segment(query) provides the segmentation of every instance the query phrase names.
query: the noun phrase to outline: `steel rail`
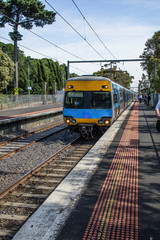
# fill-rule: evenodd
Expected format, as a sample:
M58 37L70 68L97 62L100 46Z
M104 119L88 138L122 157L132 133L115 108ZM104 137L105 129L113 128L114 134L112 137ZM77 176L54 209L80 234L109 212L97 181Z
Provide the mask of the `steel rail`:
M52 125L46 127L33 131L27 133L20 136L18 136L9 140L5 141L1 143L0 142L0 146L2 146L17 140L19 139L23 139L25 137L38 133L46 130L59 125L64 123L64 121L62 121L57 123L56 123Z
M40 139L35 140L30 143L26 144L26 145L16 149L15 150L1 156L0 155L0 160L5 158L18 152L38 142L53 135L65 130L67 127L64 127L64 128L57 131L53 133L48 134L45 136L38 138ZM52 127L55 127L61 125L59 124L56 125ZM38 132L42 132L48 129L44 129L44 130ZM25 137L21 137L18 139L22 139ZM13 140L11 143L14 142ZM28 137L30 135L29 133ZM38 133L37 131L36 133Z
M61 153L70 147L74 143L79 139L81 138L79 137L78 137L64 147L52 155L50 157L46 159L34 168L33 169L29 171L24 175L17 181L16 181L8 187L3 191L0 194L0 200L5 197L8 193L12 191L18 186L28 179L29 177L33 175L43 167L51 161Z

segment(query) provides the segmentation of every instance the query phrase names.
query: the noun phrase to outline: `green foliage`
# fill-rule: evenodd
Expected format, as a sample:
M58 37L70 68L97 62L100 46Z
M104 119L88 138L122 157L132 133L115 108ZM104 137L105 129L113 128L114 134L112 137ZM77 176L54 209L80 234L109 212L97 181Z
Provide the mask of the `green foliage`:
M8 55L3 52L1 48L0 49L0 89L1 91L6 88L9 83L12 79L14 70L14 64L13 62Z
M14 48L13 44L5 44L1 42L0 43L0 47L4 53L6 53L13 61L14 53Z
M0 27L5 27L5 24L8 23L12 26L13 30L14 31L10 33L10 36L13 41L15 40L19 41L22 39L22 35L18 32L18 26L22 26L20 27L30 30L33 26L33 25L42 27L47 24L52 24L55 20L55 13L52 11L45 10L45 5L43 5L40 1L36 0L11 0L3 1L1 0L0 3L1 11L3 16L1 17L0 18Z
M19 69L18 67L19 81L19 86L20 90L19 93L25 92L24 83L22 84L23 81L26 81L27 77L27 64L26 66L25 63L25 58L26 58L23 52L24 51L22 51L18 49ZM12 44L5 44L1 42L0 43L0 47L4 53L6 53L13 61L14 57L14 45ZM8 83L10 84L7 86L7 90L9 94L13 94L14 93L13 88L14 90L13 82L13 81ZM26 67L26 68L24 71L25 65ZM27 90L27 86L26 84L26 88Z
M151 39L149 39L146 41L144 50L141 56L139 57L147 59L146 60L145 62L141 63L143 70L147 71L147 73L149 77L151 88L151 90L156 90L159 94L160 92L160 31L157 31L153 36Z
M43 91L44 83L47 82L47 94L53 94L54 92L54 83L57 83L57 89L60 90L62 89L63 81L63 73L61 69L64 69L65 72L65 70L63 65L59 65L59 63L57 62L52 61L54 60L43 58L45 59L36 60L38 59L32 60L30 62L30 85L32 88L31 93L35 94L43 94ZM66 77L66 72L65 75ZM66 80L65 78L64 81Z
M45 5L43 5L40 1L36 0L8 0L4 1L0 0L0 9L2 17L0 17L0 27L4 27L7 23L12 27L13 31L8 33L10 37L14 42L14 58L15 68L14 83L14 87L18 87L18 58L17 53L18 51L17 46L17 42L21 40L23 36L21 35L19 31L18 31L20 26L21 27L28 30L31 29L35 25L37 28L38 26L43 27L47 24L52 24L55 20L55 15L57 14L52 11L45 10Z
M126 71L118 70L116 69L118 68L114 67L112 69L107 66L109 65L104 65L104 67L102 67L100 71L96 72L94 72L94 75L99 76L101 76L109 78L113 81L117 83L126 88L130 89L130 84L132 83L132 79L135 77L128 75L130 74Z
M78 77L78 75L74 73L70 73L69 77L71 78L76 77Z
M30 57L25 57L24 53L23 52L19 50L18 52L19 60L19 93L22 94L27 94L28 92L28 85L32 88L30 92L32 94L43 94L44 82L47 82L47 94L53 94L54 92L54 83L57 83L57 90L61 90L66 80L67 72L67 68L65 64L60 65L58 62L55 62L51 59L45 59L47 58L39 59L33 59ZM0 46L3 50L3 54L9 59L13 59L14 53L14 46L11 44L5 44L0 42ZM13 70L11 74L11 72L9 72L10 80L8 83L7 88L7 93L12 94L13 94L13 90L14 88L12 78L13 80ZM6 89L2 89L1 87L0 92L5 93L6 93ZM0 63L0 67L2 67L1 62Z

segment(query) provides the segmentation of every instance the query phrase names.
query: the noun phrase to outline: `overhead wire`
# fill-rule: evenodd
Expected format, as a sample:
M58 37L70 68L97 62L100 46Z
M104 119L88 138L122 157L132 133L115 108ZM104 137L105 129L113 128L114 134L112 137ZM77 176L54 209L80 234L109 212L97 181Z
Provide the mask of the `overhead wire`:
M72 53L68 51L61 47L60 47L46 39L38 34L37 34L32 31L28 29L26 30L30 31L33 34L37 36L47 42L51 44L57 48L73 56L82 60L85 60ZM47 57L54 60L55 61L57 61L57 59L56 59L52 57L52 58L44 54L38 52L34 50L20 44L18 44L18 45L31 51L37 53L42 56ZM3 13L0 12L0 14L5 16L7 18L14 23L15 23L15 21ZM87 73L87 72L76 67L71 67L85 73ZM13 42L5 38L1 37L3 39L11 42ZM58 60L60 63L65 64L65 63Z
M58 15L73 29L88 45L103 59L105 60L105 59L92 45L88 42L86 38L81 35L69 22L56 10L47 0L44 0L56 13Z
M87 41L85 37L84 37L73 27L72 26L64 17L63 19L63 16L54 8L52 6L47 0L44 0L61 18L81 37L82 39L83 37L83 40L87 42L97 53L98 54L105 60L106 60L102 55L98 53L96 49ZM46 39L38 34L37 34L32 31L27 29L29 31L33 34L37 36L47 42L51 44L57 48L58 48L63 51L71 55L84 61L85 61L85 60L70 52L60 47ZM74 0L71 1L74 3L78 10L81 14L83 17L83 18L87 23L98 38L104 46L110 53L115 59L115 63L116 62L116 58L114 56L110 51L105 45L101 39L100 39L98 35L89 23L78 7ZM22 47L39 54L43 56L49 57L41 53L34 51L36 50L31 50L31 49L26 47L19 44L19 46L23 46ZM11 21L15 23L15 21L7 16L3 13L0 12L1 15L3 15ZM73 68L81 71L86 73L86 72L78 68L74 67L71 68ZM57 61L58 60L50 57L49 58L53 59ZM64 65L65 63L62 62ZM2 36L1 38L3 38ZM62 61L58 61L60 62Z
M47 42L59 49L73 56L82 60L84 60L84 59L79 57L76 55L72 53L57 45L51 42L38 34L28 29L27 30L29 31L33 34L37 36ZM3 15L7 18L14 23L15 23L15 21L3 13L2 15Z
M72 0L72 1L81 15L91 29L102 44L107 51L111 54L114 59L116 59L116 58L112 53L106 46L104 43L93 28L84 15L80 9L77 5L74 0Z
M82 12L74 0L72 0L73 3L83 18L83 20L87 23L90 28L94 33L104 47L111 55L115 60L116 64L117 63L119 62L116 62L117 59L107 47L100 37L99 36L91 25ZM124 71L126 71L126 70L123 63L121 63L123 67Z
M27 49L31 51L44 57L46 57L55 61L56 61L58 60L54 58L39 52L32 49L23 45L18 43L18 47L19 46L23 48ZM80 71L88 74L89 73L85 71L76 67L71 66L72 68ZM12 42L14 41L8 39L1 36L0 37L1 38L7 41ZM58 63L65 64L65 63L61 61L57 61L60 62Z
M28 29L27 30L38 37L54 46L59 49L67 53L68 54L69 54L81 60L85 61L86 60L76 55L61 47L55 44L48 40L36 33ZM5 16L7 18L14 23L15 23L15 21L3 13L0 12L0 14ZM77 68L75 69L77 69L83 72L84 72L84 71ZM33 51L34 53L34 50Z
M76 55L72 53L67 50L66 50L63 48L55 44L48 40L36 33L30 30L28 30L28 31L37 36L43 40L49 43L59 49L67 53L68 54L69 54L79 59L84 60L86 59L81 58Z

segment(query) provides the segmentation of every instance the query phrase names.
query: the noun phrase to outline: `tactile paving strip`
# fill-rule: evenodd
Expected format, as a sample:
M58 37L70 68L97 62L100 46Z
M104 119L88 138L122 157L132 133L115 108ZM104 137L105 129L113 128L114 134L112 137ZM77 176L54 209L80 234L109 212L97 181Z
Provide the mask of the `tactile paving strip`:
M94 240L92 239L101 240L107 239L112 240L124 239L133 240L138 240L138 142L138 103L135 103L135 105L127 124L118 147L105 180L96 204L83 237L83 240Z

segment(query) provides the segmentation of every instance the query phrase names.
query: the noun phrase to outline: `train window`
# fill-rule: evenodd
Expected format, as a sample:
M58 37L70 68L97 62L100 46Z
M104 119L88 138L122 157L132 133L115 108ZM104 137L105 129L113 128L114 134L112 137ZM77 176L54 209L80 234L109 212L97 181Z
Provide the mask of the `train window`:
M115 94L113 95L114 99L114 103L117 103L118 102L118 98L117 94Z
M71 91L73 92L66 92L64 106L66 108L83 108L83 92L77 92L73 91L75 92Z
M88 109L104 109L111 108L111 93L109 92L96 92L88 91L80 92L72 91L68 91L65 96L64 107L66 108L83 109L83 108Z
M120 89L120 101L122 104L123 100L123 91L124 90Z
M111 108L111 96L110 92L92 92L92 106L90 107L95 108L102 109Z

